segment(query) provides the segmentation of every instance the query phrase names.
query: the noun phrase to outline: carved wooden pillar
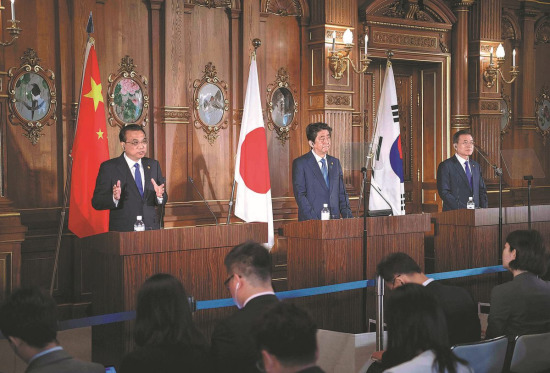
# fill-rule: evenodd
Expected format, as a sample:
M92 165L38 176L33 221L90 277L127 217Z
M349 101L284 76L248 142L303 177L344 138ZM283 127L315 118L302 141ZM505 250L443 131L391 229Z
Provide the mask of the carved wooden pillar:
M13 289L20 286L21 260L21 244L25 239L25 235L27 228L21 224L20 213L15 210L8 199L0 196L0 301L4 300L11 293Z
M161 38L162 32L162 24L161 13L165 0L149 0L150 9L151 29L151 38L150 42L151 54L150 79L150 100L149 113L150 123L149 136L153 139L151 152L154 158L158 160L165 169L166 163L166 159L161 149L165 148L165 143L161 138L160 126L161 122L159 106L162 101L161 77L162 63L162 42Z
M502 82L499 77L493 86L488 87L483 78L483 72L489 64L491 47L493 48L493 58L496 58L496 50L501 40L501 17L502 7L501 0L485 0L477 2L473 5L469 21L471 38L469 45L469 101L471 120L471 130L475 141L478 146L487 152L491 161L498 162L499 158L500 124L500 89ZM495 177L492 168L487 165L485 160L477 158L477 153L473 156L481 163L484 178L490 183L494 183L498 181Z
M523 8L520 15L523 39L522 47L520 51L520 62L519 67L521 72L518 78L519 82L519 96L518 119L518 125L523 126L533 126L536 124L534 102L535 104L535 75L536 71L535 66L535 19L538 13L531 9L523 2Z
M349 57L358 62L359 52L359 37L356 31L357 17L357 0L320 0L311 2L311 21L309 31L308 57L305 59L312 62L308 87L310 92L307 107L309 123L322 121L327 123L333 128L331 154L339 158L343 144L352 142L352 114L356 105L353 101L354 95L354 88L357 84L358 78L350 65L344 73L341 79L335 79L328 67L328 58L329 51L332 47L332 33L336 31L336 49L343 48L343 33L349 28L354 34L354 46ZM303 146L304 153L310 147L304 141ZM349 172L345 172L345 181L349 181ZM342 159L344 170L346 167L346 160Z
M470 121L468 106L468 17L469 9L476 0L456 0L453 5L453 9L457 19L453 29L452 38L453 51L452 56L452 88L451 113L451 128L456 129L464 127L469 127Z

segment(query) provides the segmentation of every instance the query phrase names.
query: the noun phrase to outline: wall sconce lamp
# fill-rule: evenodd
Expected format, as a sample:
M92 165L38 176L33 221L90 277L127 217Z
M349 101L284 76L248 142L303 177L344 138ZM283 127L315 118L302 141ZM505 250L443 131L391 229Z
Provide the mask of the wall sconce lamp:
M490 63L485 69L483 76L484 81L487 88L493 87L495 83L497 78L497 74L500 74L501 78L505 83L510 84L516 79L519 73L519 69L516 65L516 51L514 48L513 52L512 67L510 72L511 76L511 80L506 80L501 70L501 66L502 66L505 60L505 54L504 47L500 43L496 52L497 63L495 67L493 60L493 49L491 46L490 57Z
M0 45L4 47L12 45L15 42L22 30L22 29L18 28L17 25L19 21L15 19L15 9L14 4L15 0L10 0L11 2L11 17L12 18L7 21L11 23L11 26L7 27L6 29L12 37L12 40L7 42L0 41ZM6 8L2 6L1 0L0 0L0 13Z
M371 61L371 60L367 58L367 53L368 35L365 33L365 52L363 58L360 57L359 64L360 62L360 69L357 69L354 63L349 57L350 52L354 45L353 42L353 34L349 28L344 32L343 39L345 45L343 49L336 49L335 44L336 32L333 32L332 37L332 50L329 51L329 67L332 72L331 76L335 79L340 80L347 69L350 63L356 73L365 73Z

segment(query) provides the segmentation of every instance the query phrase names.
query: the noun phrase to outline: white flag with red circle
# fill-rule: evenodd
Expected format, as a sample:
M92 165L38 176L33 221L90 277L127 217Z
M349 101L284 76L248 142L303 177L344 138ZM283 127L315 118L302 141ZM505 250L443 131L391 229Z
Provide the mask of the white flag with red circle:
M256 61L254 57L251 62L244 107L235 168L235 179L238 184L235 207L235 215L247 222L268 222L268 240L267 245L270 249L274 243L273 218L269 168L267 142L262 111Z

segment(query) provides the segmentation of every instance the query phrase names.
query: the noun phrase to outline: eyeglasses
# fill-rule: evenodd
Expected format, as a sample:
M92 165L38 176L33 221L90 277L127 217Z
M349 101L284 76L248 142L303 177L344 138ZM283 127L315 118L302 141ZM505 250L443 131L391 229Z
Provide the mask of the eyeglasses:
M224 286L227 288L229 283L231 280L235 275L236 274L233 274L229 276L224 282Z
M148 144L148 140L146 139L141 140L143 141L139 141L135 139L134 140L127 142L124 143L130 144L135 147L136 147L141 144L146 145Z
M464 142L460 142L459 144L464 145L473 145L471 146L475 145L474 141L462 141Z

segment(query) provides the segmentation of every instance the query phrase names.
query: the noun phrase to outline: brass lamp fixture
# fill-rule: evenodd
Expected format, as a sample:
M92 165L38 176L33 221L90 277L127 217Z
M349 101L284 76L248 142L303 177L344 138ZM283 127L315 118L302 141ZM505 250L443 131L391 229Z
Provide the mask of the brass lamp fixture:
M360 69L357 69L354 63L349 56L350 52L354 45L353 42L353 34L349 28L344 32L343 39L345 45L343 49L336 49L335 44L336 32L333 32L332 37L332 50L329 51L329 67L332 72L331 76L338 80L342 78L350 63L356 73L365 73L371 61L367 56L368 35L365 33L365 52L362 58L359 59Z
M7 19L9 20L7 21L11 23L11 26L7 27L6 29L12 37L11 41L7 41L7 42L0 41L0 45L4 47L12 45L15 42L22 30L16 25L20 22L19 21L15 19L15 8L14 4L15 0L10 0L11 2L11 19ZM0 0L0 12L6 9L3 7Z
M518 65L517 67L516 62L516 51L514 48L513 52L512 67L510 71L511 78L510 80L506 80L501 70L501 66L502 66L505 60L505 54L504 47L500 43L496 52L497 65L495 65L493 61L493 49L491 46L490 57L490 63L485 69L483 74L483 78L485 82L486 87L490 88L493 87L496 82L498 73L501 77L505 83L510 84L516 79L519 73Z

